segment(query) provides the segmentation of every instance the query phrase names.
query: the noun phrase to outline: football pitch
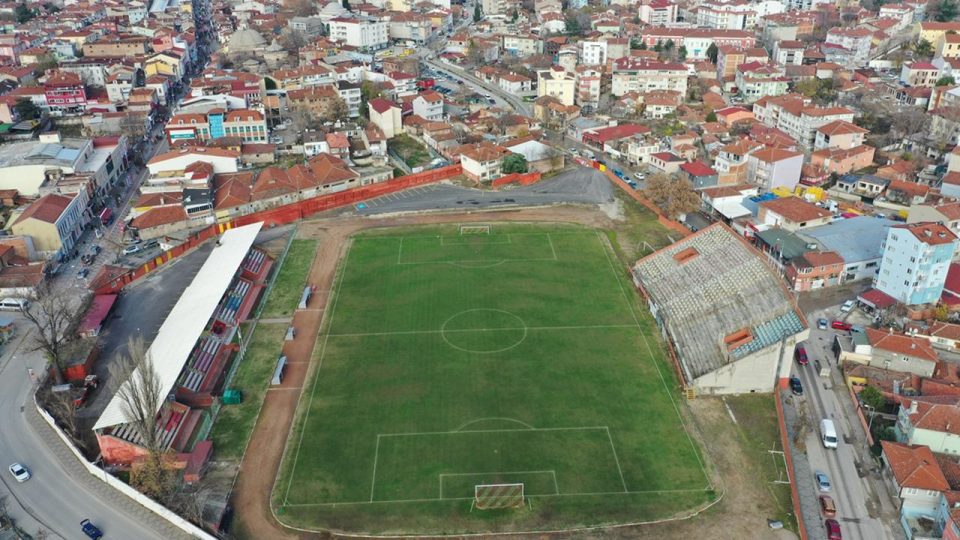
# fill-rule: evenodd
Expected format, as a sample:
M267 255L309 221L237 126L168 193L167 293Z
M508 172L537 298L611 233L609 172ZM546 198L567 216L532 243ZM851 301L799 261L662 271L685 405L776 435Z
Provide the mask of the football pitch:
M674 378L656 336L657 329L599 231L571 225L496 224L377 230L355 236L337 273L326 323L316 343L314 378L308 382L272 499L279 520L291 526L371 533L424 534L546 530L662 519L692 510L716 499L699 449L682 421ZM478 485L522 484L523 506L506 509L479 509L475 495Z

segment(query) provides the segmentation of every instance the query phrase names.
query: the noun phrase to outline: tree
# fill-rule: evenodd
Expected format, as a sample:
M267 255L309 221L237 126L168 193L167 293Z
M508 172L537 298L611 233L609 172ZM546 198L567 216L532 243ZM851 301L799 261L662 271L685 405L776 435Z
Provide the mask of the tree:
M575 15L571 14L565 18L565 33L570 36L577 36L582 35L583 31L579 21Z
M475 40L471 39L468 43L467 51L467 55L468 61L474 65L479 65L483 63L484 56L483 52L480 47Z
M39 111L38 107L33 102L30 98L18 98L13 107L15 113L20 120L34 119Z
M146 349L141 337L132 337L127 341L127 354L121 354L111 366L111 379L117 387L116 394L120 399L122 414L139 436L141 444L147 451L147 455L143 462L137 463L131 472L131 484L140 491L153 499L162 501L170 494L174 486L175 475L167 461L167 451L164 446L158 423L158 410L162 405L165 398L162 378L156 370L152 356Z
M862 403L874 410L878 410L882 408L886 405L886 400L880 390L873 386L867 386L861 390L859 394L859 398Z
M715 64L717 63L718 55L718 48L715 43L711 43L706 52L706 54L710 61Z
M659 52L663 51L663 45L659 39L655 45L654 44L653 51L660 53Z
M67 343L73 339L75 328L79 321L78 313L82 313L81 306L72 305L72 292L62 289L55 290L49 285L42 285L37 287L36 291L28 296L29 306L22 314L33 325L32 342L34 350L43 352L47 359L55 369L55 379L58 384L62 384L65 359L63 354Z
M955 19L960 11L960 6L956 0L940 0L934 7L935 16L934 19L939 22L948 22Z
M515 22L517 21L519 17L519 13L517 9L515 8L514 7L511 18L511 22Z
M478 22L482 19L480 8L480 3L481 2L477 1L474 6L473 19L474 22Z
M307 44L307 40L303 33L298 30L290 29L282 34L280 42L284 49L293 55L297 55L300 49Z
M657 174L647 179L644 195L663 211L664 215L670 218L675 218L698 209L701 203L699 195L695 191L691 182L686 179L676 179L664 174Z
M932 57L934 52L933 50L933 46L928 40L922 39L914 45L913 49L916 54L921 57Z
M955 77L947 75L949 76L944 76L940 78L936 81L935 86L940 86L951 85L955 84Z
M675 45L674 41L672 39L668 39L664 45L662 50L669 51L670 51L674 49Z
M16 7L14 13L18 24L22 24L27 22L34 18L36 14L32 9L28 7L26 3L18 3Z
M524 173L528 172L528 163L525 157L521 154L517 154L513 153L503 158L501 165L501 170L504 174L519 173Z
M348 11L348 12L352 11L351 5L349 0L342 0L342 7Z
M326 109L324 113L321 117L321 120L333 122L345 120L348 118L349 113L349 109L345 101L341 97L337 96Z
M360 114L369 119L369 109L368 104L370 100L381 97L383 93L382 87L378 84L372 81L363 81L361 84L361 95Z
M688 52L685 46L680 46L678 49L677 54L679 59L681 60L685 60L687 56Z
M715 112L711 110L706 116L705 119L706 122L717 122L718 120L717 116Z

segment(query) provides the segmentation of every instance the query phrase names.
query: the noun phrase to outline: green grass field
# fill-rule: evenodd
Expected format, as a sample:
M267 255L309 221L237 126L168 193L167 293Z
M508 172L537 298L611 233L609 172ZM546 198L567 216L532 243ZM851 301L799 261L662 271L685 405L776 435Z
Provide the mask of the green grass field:
M318 367L303 399L272 500L281 520L291 525L375 533L455 533L552 529L659 519L687 511L715 499L700 453L682 423L670 370L656 337L656 330L598 231L572 226L495 225L485 234L462 234L457 226L375 231L355 237L341 266L326 324L315 350ZM476 484L523 483L527 502L523 509L480 510L473 507Z
M295 310L301 297L306 282L306 278L316 253L317 245L316 240L302 239L293 240L280 268L269 297L264 304L261 318L274 318L291 316Z

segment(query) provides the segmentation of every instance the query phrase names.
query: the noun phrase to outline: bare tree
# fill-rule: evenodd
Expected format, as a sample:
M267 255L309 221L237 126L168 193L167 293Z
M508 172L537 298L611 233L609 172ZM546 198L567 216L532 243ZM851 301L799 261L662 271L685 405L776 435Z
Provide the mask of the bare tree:
M148 453L144 461L135 465L131 473L131 483L140 491L146 495L157 500L165 500L174 487L174 475L166 460L166 454L158 424L158 408L162 405L164 398L162 380L155 367L153 359L144 346L142 337L128 339L126 354L121 354L111 367L111 379L118 387L116 394L121 400L121 409L129 424L133 426L140 438L140 442Z
M23 315L34 327L32 342L36 351L42 351L55 368L55 379L58 384L62 384L64 377L65 345L74 338L74 330L78 324L82 306L72 305L71 292L61 289L57 290L45 283L36 288L35 292L29 296L29 307L23 311Z
M650 177L647 181L644 191L645 196L661 209L667 217L673 218L694 211L700 207L700 198L690 181L686 179L676 179L664 174L658 174Z
M71 392L56 392L50 391L46 393L43 405L45 408L61 425L76 443L80 441L76 410L73 400L73 396Z

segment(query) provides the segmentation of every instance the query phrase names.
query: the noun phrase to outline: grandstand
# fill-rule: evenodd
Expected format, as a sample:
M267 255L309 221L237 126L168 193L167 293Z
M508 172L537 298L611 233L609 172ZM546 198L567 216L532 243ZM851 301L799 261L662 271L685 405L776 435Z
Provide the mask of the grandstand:
M197 274L164 321L147 352L154 360L154 366L163 383L163 401L157 404L158 426L163 448L182 454L181 463L194 463L198 461L191 453L198 451L209 454L212 445L203 441L212 423L211 408L221 393L231 363L236 357L237 347L232 343L239 323L246 319L259 299L273 261L261 251L251 247L262 225L258 223L226 231ZM128 465L146 453L140 435L125 416L122 398L115 394L94 427L104 462L115 465Z
M804 318L778 276L757 251L724 224L718 223L639 260L633 268L634 280L645 296L665 338L670 342L686 383L699 392L717 394L772 390L780 373L787 373L794 343L807 338L808 330Z

